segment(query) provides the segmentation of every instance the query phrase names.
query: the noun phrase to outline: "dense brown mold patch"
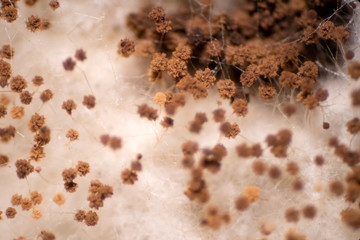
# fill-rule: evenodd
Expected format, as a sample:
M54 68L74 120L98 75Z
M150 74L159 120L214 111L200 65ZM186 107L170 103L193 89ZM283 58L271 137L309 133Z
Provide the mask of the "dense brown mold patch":
M350 35L351 26L346 24L351 20L353 12L351 5L340 0L328 1L326 7L322 3L306 1L296 4L291 1L260 1L243 1L246 7L225 13L212 13L208 12L213 3L209 2L197 9L192 6L192 11L200 11L209 18L209 22L187 10L181 11L182 19L177 13L169 14L161 6L150 8L145 8L137 13L132 13L127 16L127 25L139 39L141 46L145 45L158 51L147 51L146 56L152 57L149 77L150 81L158 81L162 79L172 79L179 89L192 95L196 99L206 98L210 87L216 84L219 90L219 96L226 99L230 99L235 112L240 116L246 116L248 99L235 93L241 89L253 92L258 91L260 97L266 100L270 100L280 95L281 99L289 96L293 89L298 95L297 100L310 110L317 108L326 98L322 92L316 92L320 72L318 66L329 65L334 66L338 63L343 63L346 58L338 54ZM289 117L294 113L294 109L287 109L286 113ZM349 70L349 74L355 76L354 71ZM329 58L336 55L334 59Z

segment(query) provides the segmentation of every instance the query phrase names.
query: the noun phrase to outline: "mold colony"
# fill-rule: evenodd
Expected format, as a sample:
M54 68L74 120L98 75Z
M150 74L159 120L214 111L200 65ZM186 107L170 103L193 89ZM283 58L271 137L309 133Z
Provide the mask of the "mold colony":
M301 178L302 164L290 158L289 153L294 136L292 130L286 128L271 132L260 142L238 142L243 128L238 122L229 120L229 114L245 119L251 111L250 102L259 99L265 104L277 102L279 106L277 114L281 113L288 118L294 118L305 109L309 112L324 108L330 92L321 84L327 71L345 63L350 81L356 81L360 76L360 65L354 52L348 48L347 41L351 36L353 25L349 23L358 4L352 1L255 1L247 0L241 8L222 13L213 13L213 1L201 1L192 9L188 6L173 14L166 13L162 6L145 6L137 12L127 14L126 23L135 36L124 37L112 50L122 57L129 58L133 55L139 55L149 60L147 79L156 87L167 86L166 91L158 91L153 97L153 102L136 102L139 122L148 120L160 124L164 132L170 131L177 123L179 109L209 97L214 89L218 91L219 102L217 108L211 109L212 119L202 110L188 117L184 127L191 137L178 146L183 155L177 161L189 177L183 193L188 199L190 205L196 204L200 209L198 218L200 226L218 230L224 225L231 225L239 214L266 203L262 196L265 186L250 184L231 201L236 212L224 211L222 205L214 202L209 179L221 173L224 161L229 161L230 152L236 151L237 158L230 161L251 161L249 172L257 178L264 177L275 184L286 178L291 179L291 194L299 194L304 191L305 179ZM57 93L54 89L37 90L47 81L39 74L32 78L32 87L24 77L12 71L11 59L16 55L16 49L5 43L0 51L0 86L8 92L0 97L0 120L9 116L15 121L28 117L27 130L33 134L32 145L27 155L19 159L15 159L0 152L0 167L15 166L17 176L21 182L31 174L41 174L41 160L46 158L46 147L52 139L54 126L47 125L46 120L49 116L41 115L40 111L29 113L26 109L38 98L44 104L50 103ZM334 150L334 155L350 168L345 179L332 179L328 184L329 195L341 198L350 203L356 203L360 196L359 166L360 158L359 150L332 137L327 144ZM91 228L103 220L98 214L106 199L113 197L117 188L104 183L98 179L91 179L88 190L88 196L82 196L91 210L74 209L72 213L74 221L83 222ZM35 221L43 217L41 189L30 191L29 198L15 192L10 201L12 206L4 207L7 219L17 219L19 211L32 211L31 216ZM90 163L78 160L76 166L63 169L61 175L65 192L74 194L82 181L77 177L85 177L90 171ZM320 206L310 203L299 205L293 204L282 213L284 221L292 224L321 217L318 213ZM145 171L143 155L139 153L129 166L118 173L117 185L135 185ZM61 108L71 119L77 111L94 111L97 107L96 98L86 78L91 94L84 95L81 109L75 99L64 97ZM193 140L210 124L215 124L220 135L235 143L234 148L220 142L210 147L203 147L203 143ZM107 147L104 151L120 151L127 139L108 132L96 137L97 143ZM355 229L360 228L360 212L354 204L338 213L343 223ZM61 63L64 71L71 73L77 69L79 63L91 58L83 48L75 50L74 57L68 57ZM43 31L51 28L54 23L47 19L32 14L23 24L30 32ZM1 0L1 21L14 22L18 17L18 1ZM11 124L0 128L1 144L6 145L16 136L17 130ZM258 233L265 239L280 227L270 220L259 224ZM360 120L355 115L343 125L355 138L360 131ZM290 228L280 234L288 240L306 240L306 233L301 233L294 228ZM70 143L82 141L79 131L73 128L66 128L63 134ZM352 107L358 111L360 90L355 88L350 95ZM328 163L328 156L317 155L311 163L319 168ZM56 239L55 234L45 228L36 235L43 240ZM58 205L63 205L66 200L63 193L56 193L51 200ZM62 6L57 0L50 0L49 9L56 11ZM263 156L268 152L278 159L277 163L268 163ZM7 94L16 95L22 105L18 106L11 102ZM38 1L24 1L26 7L36 7ZM330 123L323 121L319 126L325 130L331 129ZM313 192L321 192L323 187L319 184L313 186ZM224 103L230 105L233 112L227 112ZM18 240L27 238L19 235Z

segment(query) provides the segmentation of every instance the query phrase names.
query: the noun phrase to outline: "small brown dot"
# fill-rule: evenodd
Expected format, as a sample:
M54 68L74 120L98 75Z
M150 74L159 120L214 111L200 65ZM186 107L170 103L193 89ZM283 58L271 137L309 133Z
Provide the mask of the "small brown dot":
M10 112L11 117L14 119L21 119L24 115L25 114L24 107L20 106L16 106L12 107L12 108Z
M219 92L220 97L225 99L229 99L235 95L236 87L234 82L230 79L222 79L224 80L219 80L216 84L217 87Z
M142 170L142 166L140 162L138 160L136 161L132 161L131 164L131 170L137 172L141 171Z
M258 175L263 175L266 171L267 167L265 163L261 160L255 160L252 165L252 169L255 174Z
M5 107L9 105L11 100L10 99L10 98L3 94L0 94L0 105L6 106Z
M292 183L292 187L294 191L299 191L303 189L303 182L299 179L297 179Z
M65 70L68 71L73 71L76 65L76 62L70 57L69 57L64 61L62 62L64 63L62 63Z
M77 51L76 49L75 58L80 61L85 61L87 59L86 52L82 49L78 49Z
M37 191L32 191L30 194L31 199L34 205L36 205L41 204L41 203L43 199L41 193L40 193Z
M29 105L31 103L32 99L32 94L28 91L23 91L20 95L20 99L21 103L26 104L24 105Z
M8 156L1 154L0 155L0 167L6 166L9 162L9 160Z
M89 109L90 109L94 108L96 104L96 100L95 96L91 95L88 95L84 96L82 104Z
M62 105L62 109L63 109L70 115L72 115L72 111L75 110L76 110L77 106L77 104L73 101L75 100L70 99L65 101L64 101Z
M221 124L220 129L221 133L227 138L236 138L236 136L240 133L240 129L237 123L230 124L229 122L223 122L225 123Z
M358 133L359 131L360 133L360 119L356 117L350 120L346 123L347 130L349 133L354 135Z
M4 58L9 59L9 60L13 58L14 54L14 49L9 45L3 45L1 50L0 51L0 56Z
M282 109L284 113L287 117L289 117L296 113L296 111L297 109L295 104L287 103L289 104L284 105Z
M166 54L164 53L155 53L152 58L152 60L150 64L150 67L151 71L156 72L161 72L166 70L167 63L168 59L166 58ZM165 96L164 96L165 98L167 97Z
M320 102L326 101L326 99L327 99L329 95L328 90L319 88L320 89L317 89L315 94L315 98Z
M348 225L355 229L359 229L360 227L360 211L352 208L350 208L343 210L341 213L341 220Z
M313 219L316 215L316 207L312 205L308 204L310 205L306 205L303 209L302 211L305 218Z
M323 129L326 130L330 128L330 124L327 122L323 122Z
M8 207L6 210L5 215L6 213L7 218L11 219L15 218L15 217L17 213L16 209L11 207Z
M162 92L157 92L154 97L154 99L153 97L155 103L159 105L161 105L165 103L166 101L166 94L165 94Z
M27 88L27 84L26 80L20 75L16 75L18 76L13 77L10 82L10 87L13 92L20 93L26 88Z
M39 0L26 0L24 1L26 5L30 6L34 6L38 1Z
M187 63L184 61L180 59L176 58L171 58L167 63L167 73L175 79L180 79L186 76L187 71Z
M63 180L66 182L72 182L77 176L77 170L74 168L67 168L69 169L64 169L62 173Z
M64 204L65 202L65 196L63 194L59 193L55 195L54 194L53 200L58 206L59 204L59 206Z
M41 236L42 240L55 240L56 238L54 234L50 232L44 230L43 229L39 235L40 238Z
M8 6L3 6L2 9L2 16L6 21L10 23L16 20L18 16L18 11L16 7L13 4Z
M332 181L329 186L330 190L333 194L337 196L341 196L344 192L344 187L342 182L340 181Z
M118 45L118 54L124 57L128 57L134 53L135 51L135 43L131 40L127 38L125 38L120 41Z
M110 139L110 136L108 134L104 134L100 136L100 140L103 145L105 146L109 143Z
M313 186L313 190L316 192L321 192L323 188L323 184L321 183L315 183Z
M352 102L352 105L355 107L360 106L360 89L357 89L355 90L351 93Z
M199 133L201 131L202 127L203 124L208 121L206 114L206 113L199 112L195 114L195 118L194 119L190 124L190 126L189 131L193 133Z
M28 239L22 236L19 237L12 240L26 240ZM1 219L1 218L0 217L0 219Z
M352 60L353 59L355 55L353 51L349 50L347 52L346 50L345 57L347 60Z
M299 168L298 164L294 162L289 162L288 164L287 162L286 171L291 175L296 175L298 174L300 169Z
M60 2L59 4L58 0L51 0L49 4L49 5L51 8L51 9L55 11L56 9L60 7Z
M270 178L277 180L278 179L281 177L281 171L278 166L274 165L272 166L271 166L268 173L269 173Z
M23 198L21 202L21 204L22 210L27 211L29 211L32 207L33 203L32 202L29 198Z
M86 214L87 213L83 210L77 210L76 215L75 213L74 219L79 222L83 222L81 221L85 220Z
M25 178L26 177L31 173L34 171L34 166L30 164L30 162L26 160L22 159L15 161L15 166L17 170L16 169L17 176L21 179Z
M13 206L17 206L21 205L22 199L22 195L16 194L14 194L11 199L11 203Z
M74 141L79 139L79 135L78 131L77 131L73 129L69 129L66 133L66 139L67 137L70 141Z
M247 115L248 111L248 102L246 100L242 99L235 99L232 104L232 107L234 111L238 116L242 116L243 117Z
M92 211L88 211L85 216L85 222L87 226L95 226L97 223L99 219L99 218L96 212Z
M274 87L270 85L262 85L264 86L259 86L258 90L259 94L259 95L262 99L269 100L273 98L276 94L277 92L275 88L276 87Z
M35 15L33 15L29 17L26 22L26 28L31 31L34 32L38 30L45 30L49 28L50 27L50 23L48 19L41 18Z
M43 103L47 102L52 99L54 95L52 91L49 89L44 90L41 94L40 97L40 98Z
M45 117L42 115L37 114L39 113L35 113L31 118L28 123L28 128L29 126L30 131L35 132L39 131L45 124Z
M164 117L162 121L160 122L161 126L167 129L168 128L173 127L174 124L174 120L172 118L168 117Z
M186 155L190 155L190 156L194 154L198 151L199 147L197 142L191 141L186 141L188 142L184 142L181 147L182 149L183 154Z
M248 208L250 205L249 199L248 198L244 196L240 196L240 197L236 199L235 204L236 209L240 211L244 211L244 210L248 209Z
M297 233L295 229L291 229L286 233L285 238L285 240L305 240L307 239L305 235L298 233Z
M152 120L155 121L158 117L158 115L157 110L151 107L146 104L141 104L143 105L138 106L138 108L137 112L140 116L142 118L144 117L148 119L148 120Z
M2 105L0 105L0 118L2 118L6 116L7 114L7 110L6 106Z
M179 44L176 48L174 52L172 54L173 57L178 58L185 61L189 60L191 57L191 51L192 51L191 47L188 46L183 44Z
M67 192L72 193L74 193L76 190L78 186L78 184L74 182L65 182L64 184L64 188Z
M37 219L36 220L41 218L42 216L42 212L41 210L37 208L33 208L32 214L31 215L33 219Z
M117 137L111 137L109 141L109 146L114 150L120 149L122 146L122 142L121 138Z
M4 87L8 85L8 79L10 79L12 72L11 65L7 62L0 59L0 86L4 88Z
M354 10L357 6L355 1L352 1L347 4L351 5L349 6L352 7Z
M225 119L225 115L226 111L224 109L220 108L218 109L217 109L212 112L213 114L213 118L215 122L223 122Z
M131 185L135 183L138 179L137 174L136 172L130 170L130 169L126 169L122 171L121 176L122 182L125 184L131 184Z
M0 133L1 141L3 142L7 142L11 140L11 139L15 137L16 129L12 126L11 125L5 128L0 128Z
M360 76L360 62L356 61L353 61L349 63L348 68L348 73L353 80L358 80L358 79Z
M262 234L266 235L270 235L275 229L275 225L271 222L265 222L260 226L260 230Z
M256 201L260 198L260 188L256 186L249 186L244 190L243 195L248 198L249 202L252 203Z
M87 199L89 202L89 207L92 208L98 209L103 206L103 201L107 198L112 196L113 194L113 189L111 186L102 184L99 180L92 180L89 188L89 192L90 194Z
M84 176L90 172L90 167L89 163L83 161L79 161L76 166L76 168L80 176Z
M36 86L40 86L44 83L44 79L40 76L35 76L32 80L33 84Z
M190 155L186 155L182 160L182 165L184 168L188 168L188 169L192 168L195 162L194 157Z
M299 220L299 212L296 208L292 207L290 208L288 208L285 212L285 217L288 222L298 222Z
M51 129L46 126L42 127L41 127L37 134L34 136L34 140L37 144L39 146L43 146L47 144L51 141Z
M315 157L315 161L314 159L316 165L318 166L322 166L324 164L325 160L323 156L319 155Z

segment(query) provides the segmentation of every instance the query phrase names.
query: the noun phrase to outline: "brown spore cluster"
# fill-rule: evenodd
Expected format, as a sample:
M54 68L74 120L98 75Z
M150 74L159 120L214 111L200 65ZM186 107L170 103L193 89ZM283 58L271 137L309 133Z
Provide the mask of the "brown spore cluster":
M100 140L103 145L105 146L109 146L113 151L120 149L122 146L122 139L119 137L115 136L111 136L107 134L104 134L100 136Z
M121 173L121 177L123 184L133 185L138 179L138 174L141 170L142 172L142 163L141 165L142 155L140 154L138 154L135 160L131 162L131 164L130 168L128 168L124 169Z
M40 18L40 17L36 15L32 15L27 19L26 24L27 29L33 32L40 30L45 30L49 28L50 28L51 25L49 20L45 18Z

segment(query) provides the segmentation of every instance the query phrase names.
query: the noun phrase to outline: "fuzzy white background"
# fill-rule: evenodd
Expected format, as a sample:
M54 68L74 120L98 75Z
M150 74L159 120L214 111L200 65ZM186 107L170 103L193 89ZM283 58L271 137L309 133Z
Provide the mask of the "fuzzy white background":
M285 232L291 227L307 235L307 239L339 239L358 240L360 234L341 222L340 211L350 206L341 199L332 196L328 189L328 181L342 179L350 169L333 155L327 144L329 137L338 136L346 145L352 141L353 150L359 150L360 136L352 137L346 132L345 123L351 118L359 115L359 109L351 108L350 93L360 83L349 79L344 67L337 70L338 76L330 74L319 82L320 86L329 90L330 97L316 111L299 110L290 120L278 111L281 102L266 102L253 98L249 106L249 115L245 118L236 117L227 102L223 101L227 120L238 123L242 134L233 141L220 136L217 125L211 120L205 124L200 135L190 134L187 130L189 122L196 112L205 111L210 120L219 100L215 88L206 100L194 101L188 95L186 106L178 111L175 120L175 127L166 131L159 124L142 119L136 114L137 106L145 102L152 104L152 98L156 92L167 90L158 86L152 86L147 80L148 61L135 56L125 59L117 55L117 43L124 37L135 38L125 27L125 15L149 2L145 0L86 0L76 1L64 0L55 12L48 7L48 1L41 1L32 8L26 8L21 0L19 4L19 19L13 23L0 22L0 45L9 44L15 49L15 55L11 62L14 75L20 74L29 82L36 75L44 76L45 84L38 89L29 84L29 90L35 92L32 104L25 108L25 116L20 120L12 120L9 115L0 121L0 128L12 124L18 131L15 139L6 144L0 143L0 153L10 156L9 166L0 168L0 210L4 211L10 204L11 196L16 193L28 196L29 191L37 190L43 194L44 201L39 207L43 212L43 217L38 220L31 219L31 212L18 211L16 218L0 220L0 239L8 240L21 236L35 240L42 229L55 233L57 239L77 240L158 239L261 239L259 227L263 221L272 221L277 227L268 239L284 239ZM198 203L190 202L184 194L190 175L181 165L182 155L180 145L187 140L198 141L201 148L210 147L221 141L227 148L228 153L218 174L205 173L211 195L209 204L219 206L221 211L229 211L232 216L232 223L215 232L199 224L207 209ZM251 160L238 159L234 147L239 144L261 142L266 149L264 141L267 135L284 128L293 130L293 138L287 159L281 160L274 158L267 149L262 159L283 167L291 160L298 162L301 169L300 177L306 181L303 192L295 194L291 189L292 177L284 172L280 181L271 181L267 176L255 177L251 170ZM19 180L16 175L14 163L18 159L28 158L28 152L32 145L32 135L27 127L27 122L35 111L46 116L46 125L52 129L52 140L45 148L46 158L35 165L42 168L41 174L33 173L25 180ZM114 187L114 194L98 212L100 220L96 226L90 227L72 220L76 209L88 210L87 191L91 179L97 179ZM75 166L78 160L90 162L91 173L85 177L75 179L79 186L76 192L71 194L64 191L61 173L63 169ZM302 219L298 224L287 223L284 217L284 211L291 206L301 207L310 202L318 209L315 220ZM241 214L234 208L234 201L248 185L260 186L262 198ZM134 186L121 184L120 172L129 166L139 152L143 154L143 170ZM49 30L33 33L26 29L25 20L33 14L48 18L52 25ZM74 72L63 71L62 62L82 47L87 53L88 59L82 63L78 62ZM100 143L99 136L105 133L119 136L124 140L122 149L114 152ZM95 110L88 110L81 104L83 96L92 93L98 98ZM62 102L71 98L79 105L71 117L61 108ZM43 104L39 99L40 92L48 87L55 93L53 101ZM64 136L69 127L79 131L81 140L70 143ZM177 8L178 1L154 1L169 11ZM51 199L57 193L65 193L66 203L59 207ZM326 164L320 168L312 162L317 154L325 155ZM12 100L12 105L21 105L18 95L6 93ZM233 1L225 0L215 6L226 9ZM324 118L331 126L328 131L321 129ZM359 55L355 34L351 48ZM323 184L322 192L314 192L313 185ZM165 110L158 107L162 117ZM353 20L357 23L357 11Z

